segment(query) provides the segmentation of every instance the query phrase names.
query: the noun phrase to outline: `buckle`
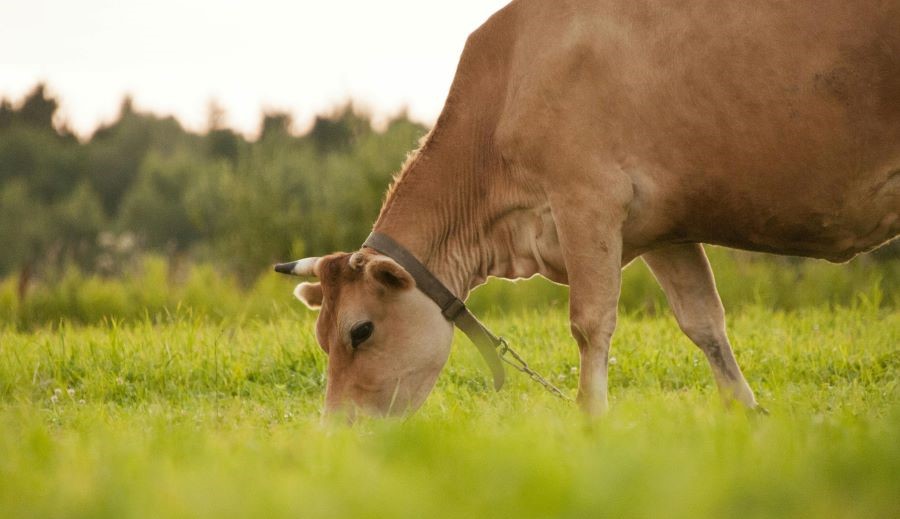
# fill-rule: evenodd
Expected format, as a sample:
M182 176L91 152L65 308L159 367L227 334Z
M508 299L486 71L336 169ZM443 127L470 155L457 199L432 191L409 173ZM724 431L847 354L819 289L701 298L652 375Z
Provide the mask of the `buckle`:
M442 309L442 313L447 319L451 321L455 321L462 311L466 308L464 303L461 300L454 298Z

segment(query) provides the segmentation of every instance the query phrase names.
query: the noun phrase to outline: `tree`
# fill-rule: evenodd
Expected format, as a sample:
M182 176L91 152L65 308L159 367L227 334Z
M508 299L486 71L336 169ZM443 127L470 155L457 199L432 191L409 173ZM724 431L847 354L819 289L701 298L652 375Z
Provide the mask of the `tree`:
M13 108L11 103L6 99L2 99L0 102L0 130L4 130L10 127L13 123L15 116L15 111Z
M59 250L61 262L72 262L83 270L92 270L98 250L98 235L106 224L102 205L97 195L87 182L81 182L63 199L51 208L48 233L51 243L55 243Z
M122 203L119 224L121 230L133 232L142 239L145 245L160 250L185 251L200 235L200 231L191 220L185 200L185 194L190 191L194 173L205 166L186 152L167 157L151 151L143 160L135 182Z
M99 129L92 137L88 147L90 175L93 187L100 196L107 215L112 216L116 214L123 199L137 177L139 167L144 157L152 151L164 156L172 155L180 148L195 148L200 138L188 134L173 117L160 118L152 115L135 112L131 99L127 98L122 103L118 119L110 125Z
M290 113L275 111L264 114L261 125L260 138L260 142L274 138L281 138L290 137L293 125L293 119Z
M204 138L206 145L206 150L209 157L216 159L223 159L232 163L236 162L241 149L246 143L242 137L235 132L225 127L224 123L226 115L224 109L216 101L211 101L208 106L207 128L207 132Z
M371 132L371 125L368 117L359 115L355 111L352 105L348 104L329 117L317 116L308 137L313 142L320 153L337 152L348 152L361 137Z
M36 128L50 130L54 130L53 123L53 119L58 107L58 103L55 98L48 96L46 92L46 86L41 82L26 96L21 107L17 112L17 116L22 122Z
M3 245L2 255L0 255L0 273L8 273L36 261L46 247L49 236L49 208L32 197L24 180L20 178L5 183L0 190L0 212L3 216L0 220L0 241Z

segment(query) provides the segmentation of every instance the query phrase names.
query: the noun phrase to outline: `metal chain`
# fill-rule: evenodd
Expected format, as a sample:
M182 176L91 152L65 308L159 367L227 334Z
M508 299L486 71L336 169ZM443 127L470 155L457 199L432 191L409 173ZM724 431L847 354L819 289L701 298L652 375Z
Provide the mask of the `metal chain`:
M568 402L575 402L557 387L531 368L525 360L515 351L511 348L505 338L499 337L500 343L498 347L498 353L500 360L511 366L518 371L526 374L533 380L541 385L552 394ZM512 358L512 360L506 357L507 352Z

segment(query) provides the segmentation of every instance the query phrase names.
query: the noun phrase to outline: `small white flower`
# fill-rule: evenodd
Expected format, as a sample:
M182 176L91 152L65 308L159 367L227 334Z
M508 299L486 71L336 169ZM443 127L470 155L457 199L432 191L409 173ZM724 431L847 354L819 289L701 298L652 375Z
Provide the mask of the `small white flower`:
M69 388L67 389L67 393L70 397L74 397L75 393L75 391L73 388Z
M58 396L61 395L62 391L61 388L57 388L55 389L54 390L54 396Z
M81 405L84 405L86 403L85 399L81 399L77 402Z
M57 394L55 394L50 397L51 402L55 404L58 400L58 398Z
M617 362L616 356L615 358L614 356L609 358L609 364L611 365L615 365Z

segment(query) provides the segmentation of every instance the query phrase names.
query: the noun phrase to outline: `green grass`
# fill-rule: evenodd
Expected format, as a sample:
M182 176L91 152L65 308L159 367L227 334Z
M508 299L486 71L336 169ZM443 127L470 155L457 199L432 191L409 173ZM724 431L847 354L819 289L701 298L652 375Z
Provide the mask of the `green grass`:
M280 316L285 305L272 302L291 302L290 294L298 280L272 273L267 267L252 283L243 284L214 264L171 264L158 257L148 256L127 265L127 272L122 277L107 277L82 273L73 267L58 273L47 272L31 284L24 299L18 295L19 279L15 275L0 279L0 327L5 323L25 330L63 321L95 325L110 317L126 323L167 315L182 307L215 320L242 318L270 319ZM900 308L900 291L890 288L900 286L900 260L888 258L878 262L872 255L864 255L845 265L830 264L824 261L755 254L709 246L707 250L715 273L718 289L727 308L734 310L749 306L760 305L787 311L824 305L849 306L860 303L888 308ZM568 289L539 277L515 283L493 280L477 289L466 303L480 314L500 309L517 311L564 307L568 300ZM665 297L647 267L639 259L624 270L620 306L625 312L650 314L668 312Z
M854 308L809 308L786 314L751 305L731 315L729 325L738 358L769 417L722 408L705 361L667 315L652 317L622 316L615 340L611 370L611 413L595 423L513 372L508 387L498 394L487 390L477 353L460 336L437 388L419 414L405 421L365 421L352 428L320 423L325 358L313 340L311 314L297 309L270 321L193 318L184 312L155 323L138 321L29 331L0 329L0 517L132 518L327 517L493 518L568 517L897 517L900 503L900 311L860 303ZM533 365L571 393L577 382L577 356L562 308L542 313L522 311L486 319L497 331L509 337Z

